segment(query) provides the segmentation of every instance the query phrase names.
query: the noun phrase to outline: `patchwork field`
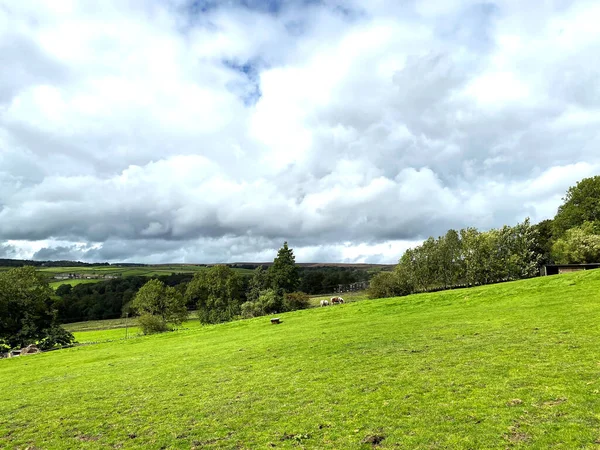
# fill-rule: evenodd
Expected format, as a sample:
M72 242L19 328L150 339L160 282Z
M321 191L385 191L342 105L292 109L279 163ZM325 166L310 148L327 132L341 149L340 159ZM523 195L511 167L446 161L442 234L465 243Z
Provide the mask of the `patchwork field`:
M139 276L148 276L146 277L165 275L170 275L173 273L193 273L208 269L204 266L184 264L171 264L169 265L133 266L125 266L121 267L117 265L112 266L68 267L38 267L37 270L45 274L48 278L53 289L57 289L61 285L66 284L75 285L85 283L96 283L105 280L104 276L122 277ZM61 280L54 280L54 277L60 274L75 274L83 277L87 276L100 277L88 279L84 278L80 278ZM237 268L232 269L242 275L249 275L253 273L252 269ZM12 267L0 267L0 271L8 270Z
M0 443L1 448L250 448L393 448L418 449L597 448L600 442L600 270L481 287L382 300L371 300L282 314L281 325L271 325L267 317L203 327L193 320L179 331L156 336L132 338L0 361ZM77 338L99 331L84 331L82 324Z

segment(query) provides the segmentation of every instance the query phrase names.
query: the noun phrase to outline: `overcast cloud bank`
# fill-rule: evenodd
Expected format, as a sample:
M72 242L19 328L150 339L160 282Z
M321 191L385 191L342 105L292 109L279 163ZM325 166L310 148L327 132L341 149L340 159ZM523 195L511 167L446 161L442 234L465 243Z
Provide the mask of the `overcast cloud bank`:
M535 222L553 216L567 188L583 177L599 174L600 68L600 3L593 1L529 3L505 0L484 3L467 1L363 2L308 1L166 2L41 2L0 0L0 201L0 257L135 262L199 262L269 261L284 240L288 240L300 261L371 262L395 263L407 247L450 228L473 226L484 229L518 222L528 216Z

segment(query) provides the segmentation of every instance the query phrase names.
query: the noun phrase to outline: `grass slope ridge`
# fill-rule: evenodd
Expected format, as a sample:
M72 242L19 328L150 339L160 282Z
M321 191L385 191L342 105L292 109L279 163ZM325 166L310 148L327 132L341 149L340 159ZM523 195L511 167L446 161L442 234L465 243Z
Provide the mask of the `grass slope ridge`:
M255 319L0 361L0 447L93 448L370 448L378 441L380 448L594 448L600 437L600 372L598 346L600 335L600 270L475 288L356 303L282 314L283 325L271 326L266 318Z

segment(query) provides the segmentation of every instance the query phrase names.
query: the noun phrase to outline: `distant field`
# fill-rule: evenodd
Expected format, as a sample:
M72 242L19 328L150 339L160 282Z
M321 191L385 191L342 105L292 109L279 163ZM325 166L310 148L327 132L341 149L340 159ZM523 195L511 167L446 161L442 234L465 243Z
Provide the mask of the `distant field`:
M174 265L168 266L146 266L134 267L128 266L124 267L112 266L74 267L48 267L38 268L38 270L51 276L64 273L70 273L86 275L109 275L126 277L127 276L140 276L169 275L172 273L194 273L201 270L206 270L206 266L194 266L184 265L180 266ZM238 271L245 271L248 269L235 269Z
M125 339L126 336L130 338L142 335L141 331L137 326L137 318L121 318L72 323L61 325L66 329L72 333L78 343L100 342L114 340ZM189 320L177 328L181 331L200 327L201 325L197 318L197 314L193 312L189 315Z
M122 339L124 329L114 328L115 341L0 361L0 437L0 448L75 448L340 449L550 449L593 449L600 443L600 271L589 271L474 288L358 302L281 314L282 324L270 325L268 316L206 327L193 320L187 329L155 336ZM89 332L90 340L99 339Z
M191 265L185 264L180 265L174 264L168 265L136 266L127 266L123 267L115 266L68 267L38 267L37 270L47 276L53 289L57 289L60 285L69 284L73 286L85 283L95 283L106 280L104 278L80 279L54 280L54 276L60 274L73 274L95 276L115 276L120 277L141 276L145 276L149 277L153 276L170 275L173 273L195 273L199 271L206 270L206 266ZM253 273L252 269L233 268L234 271L242 275L249 275ZM13 267L0 267L0 271L10 270Z
M71 279L69 280L61 280L53 281L49 283L50 287L54 289L55 290L60 286L66 284L73 286L81 284L98 283L96 282L105 281L102 279Z

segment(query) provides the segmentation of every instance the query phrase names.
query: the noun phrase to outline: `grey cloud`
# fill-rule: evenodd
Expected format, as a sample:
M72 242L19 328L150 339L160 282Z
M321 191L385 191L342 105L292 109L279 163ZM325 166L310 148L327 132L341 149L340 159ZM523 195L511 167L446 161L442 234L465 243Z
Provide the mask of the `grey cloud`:
M19 253L15 246L7 244L8 243L0 243L0 258L10 259L14 259L19 257Z
M69 71L66 67L43 52L39 45L27 37L16 34L0 33L0 65L3 69L0 74L0 105L9 103L19 92L29 86L43 84L61 84L69 81Z
M37 259L77 259L98 261L207 262L272 259L274 250L286 239L310 260L395 262L400 255L380 246L388 242L411 242L466 226L490 227L514 223L528 215L537 220L550 216L568 185L599 170L597 96L599 66L590 57L600 41L572 53L531 55L523 48L516 57L502 46L505 32L517 33L511 18L523 16L541 30L544 22L527 9L504 2L476 6L428 4L432 11L417 10L423 3L355 5L358 15L335 13L335 4L327 2L302 13L298 4L287 6L274 15L248 8L209 8L203 13L214 28L189 22L185 34L180 31L182 8L146 11L135 30L156 39L158 64L154 66L133 37L107 55L96 48L103 35L81 43L83 48L99 54L89 71L70 64L67 56L59 64L31 37L21 37L0 45L0 58L16 63L0 77L0 96L16 100L0 112L0 240L49 241L33 255ZM50 102L27 87L53 86L56 103ZM494 65L504 59L530 61L522 70ZM116 2L107 20L128 20ZM295 37L285 24L292 19L305 25ZM517 79L514 85L502 85L505 72ZM555 16L554 8L539 12L546 20ZM12 245L0 247L7 254L22 251ZM568 69L585 62L585 70ZM543 192L528 186L548 185ZM560 179L547 175L562 170ZM474 89L482 79L485 90Z

